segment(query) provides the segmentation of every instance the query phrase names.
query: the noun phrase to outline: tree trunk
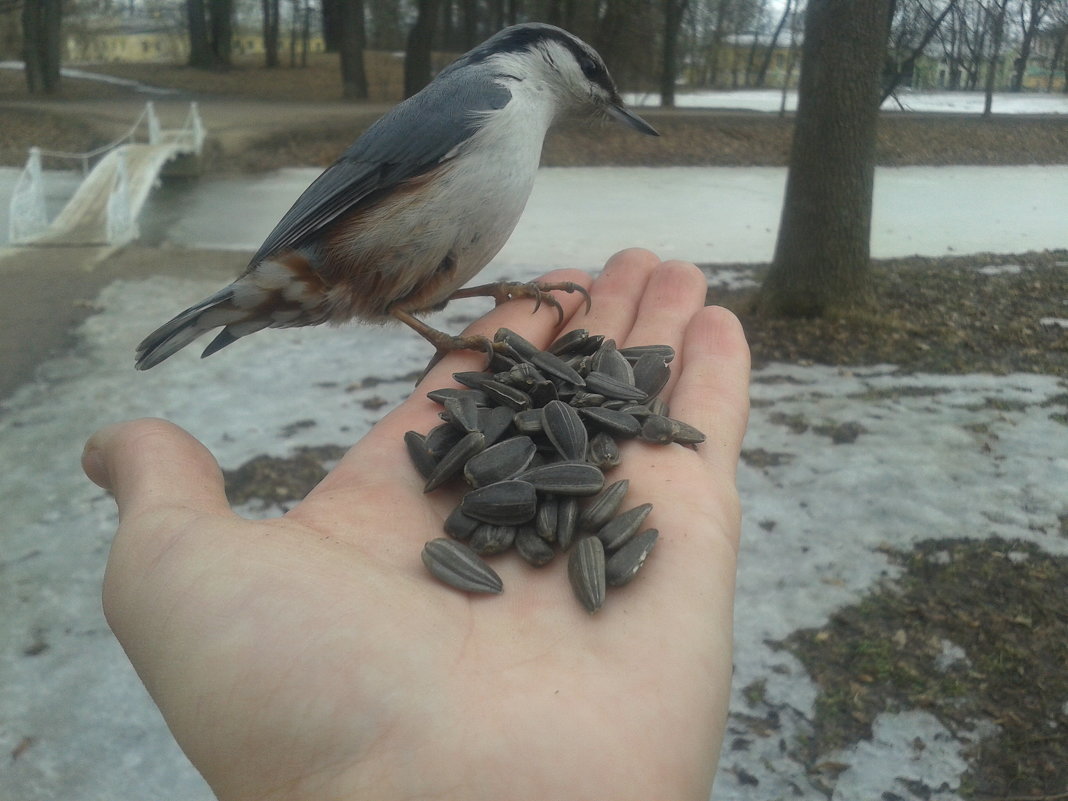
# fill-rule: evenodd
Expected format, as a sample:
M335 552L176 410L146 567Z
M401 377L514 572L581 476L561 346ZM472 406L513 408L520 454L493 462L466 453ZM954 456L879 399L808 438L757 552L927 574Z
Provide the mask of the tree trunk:
M796 316L825 316L867 306L871 301L870 274L870 235L874 172L874 156L880 80L888 35L888 0L811 0L807 10L802 56L798 104L783 211L772 266L757 299L758 309L765 314Z
M186 0L187 21L189 34L190 47L188 64L192 67L201 68L210 68L215 64L209 38L205 0Z
M265 67L270 68L275 68L279 66L279 6L280 0L262 0L264 49L265 53Z
M340 11L342 0L322 0L321 7L322 27L325 52L338 52L340 48Z
M232 64L232 36L233 0L210 0L211 45L216 67L229 68Z
M1027 20L1023 27L1018 60L1016 62L1011 87L1012 92L1021 92L1023 88L1023 81L1031 51L1034 38L1039 29L1048 7L1045 0L1030 0Z
M661 106L666 107L675 107L675 85L678 72L678 40L682 22L689 0L664 0L664 29L660 84Z
M347 0L339 6L340 15L338 20L340 63L343 92L345 99L366 99L368 95L368 87L363 57L365 44L365 21L363 0Z
M25 1L22 11L23 52L27 88L31 94L54 94L59 90L60 82L62 0L37 0L33 2Z
M981 116L988 117L992 115L992 98L995 86L998 62L1000 58L1006 11L1008 0L1000 0L994 9L996 15L994 20L991 47L991 54L987 68L985 87L984 109Z
M432 66L431 55L437 15L438 0L418 0L418 16L408 35L406 51L404 75L404 87L405 97L411 97L429 83L432 77Z

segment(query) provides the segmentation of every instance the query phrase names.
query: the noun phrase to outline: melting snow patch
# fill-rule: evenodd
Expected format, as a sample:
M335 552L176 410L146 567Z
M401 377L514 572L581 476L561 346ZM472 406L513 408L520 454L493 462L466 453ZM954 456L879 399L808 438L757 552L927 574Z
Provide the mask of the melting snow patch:
M1058 327L1064 329L1068 329L1068 318L1043 317L1039 321L1040 325L1047 327Z
M1006 265L988 265L977 269L979 273L990 276L1001 275L1013 275L1021 273L1023 269L1022 265L1008 264Z
M962 744L933 716L925 712L906 712L894 714L886 713L879 716L873 725L872 738L832 755L827 762L849 765L838 777L832 801L885 798L890 791L899 798L929 801L950 801L958 798L956 793L967 764L960 754Z

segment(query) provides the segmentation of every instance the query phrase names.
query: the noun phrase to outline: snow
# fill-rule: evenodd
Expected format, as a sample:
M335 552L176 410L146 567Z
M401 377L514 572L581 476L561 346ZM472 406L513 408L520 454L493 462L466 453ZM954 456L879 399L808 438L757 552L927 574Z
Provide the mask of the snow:
M284 455L299 445L352 443L411 391L410 373L426 362L426 344L406 330L355 326L263 332L202 362L191 348L147 374L131 370L133 346L146 331L219 286L215 281L160 277L113 282L100 294L69 349L41 364L36 378L4 401L0 418L0 498L8 521L0 534L0 613L8 623L0 663L5 690L0 717L0 753L13 754L27 736L34 740L0 772L0 798L209 800L210 791L182 755L100 615L100 580L116 521L112 500L82 477L77 461L84 438L104 423L146 415L165 416L195 433L229 469L260 453ZM851 369L774 363L754 373L752 418L744 447L787 455L773 466L740 465L739 485L745 509L738 587L734 690L727 742L744 735L748 749L723 752L715 799L826 798L790 746L809 733L817 688L794 657L770 645L802 627L821 626L834 611L859 600L897 573L882 552L933 537L1016 538L1065 556L1068 540L1057 534L1068 484L1068 427L1053 418L1063 407L1064 381L1041 375L908 375L889 365ZM639 245L695 261L762 262L771 254L784 173L778 169L543 170L523 221L490 273L531 278L550 266L596 267L621 246ZM876 255L1019 250L1068 247L1062 212L1068 205L1068 168L960 168L880 170L876 182ZM879 715L871 738L826 757L842 765L833 798L913 797L909 788L922 781L939 801L957 800L966 744L926 712ZM287 203L308 181L308 171L289 170L240 182L210 181L166 197L157 232L164 247L202 245L253 248ZM751 707L741 688L763 680L765 703L780 711L777 731L757 732L745 721ZM854 443L834 444L818 426L855 423L861 432ZM751 281L745 269L718 270L712 281ZM1024 270L1020 265L990 264L977 277ZM811 424L798 434L777 415L796 417ZM316 409L314 427L295 426L310 410ZM959 660L959 647L945 643L946 660ZM377 412L361 403L374 397L387 401ZM1061 317L1035 322L1064 328ZM360 390L362 377L381 380ZM464 313L485 307L467 302Z
M903 88L893 97L887 99L882 106L883 112L900 112L982 114L986 95L980 91L913 91ZM722 91L677 91L676 108L708 108L779 113L784 95L780 89L746 89ZM1033 92L1020 93L994 92L991 111L996 114L1068 114L1068 95ZM659 93L625 93L623 98L630 106L653 107L660 105ZM797 105L797 91L791 90L786 93L786 110L795 112Z

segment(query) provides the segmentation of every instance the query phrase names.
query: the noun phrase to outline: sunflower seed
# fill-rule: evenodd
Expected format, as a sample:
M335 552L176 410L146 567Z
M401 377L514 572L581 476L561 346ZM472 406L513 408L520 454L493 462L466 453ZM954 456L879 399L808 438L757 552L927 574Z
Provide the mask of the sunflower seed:
M503 590L503 583L497 573L470 548L454 540L439 538L425 544L422 554L422 561L433 576L447 584L462 591L498 594Z
M585 382L583 376L567 364L563 359L548 352L538 351L529 358L530 362L545 374L576 386L583 386Z
M527 470L519 475L517 479L528 482L538 491L555 493L560 495L577 496L593 495L600 491L604 484L604 476L600 469L594 465L580 462L559 462L547 464Z
M502 553L511 548L516 538L517 528L513 525L481 524L473 533L469 541L469 545L476 553L484 556Z
M613 553L637 533L652 509L652 504L646 503L625 511L608 522L596 532L596 536L600 539L604 546L606 551Z
M658 535L657 529L648 529L636 535L626 543L615 553L605 561L606 583L610 586L617 587L628 583L634 576L644 563L656 542Z
M629 360L636 360L646 353L652 353L656 355L666 363L670 363L675 357L675 351L671 346L665 345L647 345L645 346L633 346L620 349L620 353Z
M532 529L528 527L523 527L517 533L514 544L517 551L523 559L533 566L538 567L545 565L553 559L555 553L551 545L543 539Z
M488 406L488 399L485 394L478 389L467 388L463 389L457 388L442 388L428 392L426 396L430 399L445 406L445 400L464 397L472 400L478 406Z
M482 382L493 377L493 373L480 371L465 371L461 372L453 373L453 378L459 383L472 389L480 389Z
M477 453L468 460L464 468L464 475L469 484L474 487L483 486L514 477L528 467L536 451L535 443L528 436L517 436L502 441Z
M648 400L645 404L649 410L649 413L666 417L669 417L670 409L668 403L660 397L655 397Z
M444 410L443 415L446 421L466 432L470 433L478 430L478 413L475 399L470 395L459 395L446 398L443 402ZM473 389L467 391L474 393Z
M437 461L431 454L426 446L426 437L414 431L407 431L404 435L404 440L410 457L417 470L425 479L434 471Z
M587 460L593 464L597 465L603 472L618 466L620 462L620 455L618 446L613 438L605 432L599 432L590 439Z
M568 564L569 578L575 595L589 613L593 614L601 608L605 599L605 555L603 546L599 538L590 536L580 539L571 553Z
M529 395L521 390L498 381L490 379L482 383L482 390L492 401L510 407L516 411L531 408L531 401Z
M439 460L454 447L465 434L448 423L443 423L429 430L425 438L425 444L428 451L435 460Z
M558 515L560 503L555 496L550 495L540 500L535 518L535 530L539 537L548 542L555 542L557 538Z
M511 425L514 411L506 406L497 406L490 408L479 408L479 429L485 436L487 446L495 444Z
M562 458L571 461L578 461L585 457L588 440L588 434L576 410L569 405L555 399L541 408L542 420L542 428Z
M598 430L604 431L616 437L629 438L637 436L641 430L641 425L638 420L631 415L620 411L596 407L579 409L580 415L587 420Z
M456 506L446 519L443 526L446 533L455 539L460 540L467 540L482 523L475 519L470 517L463 512L461 506Z
M581 530L592 532L599 530L613 518L620 506L625 495L629 488L629 480L623 479L610 485L588 505L579 518L578 525Z
M657 415L650 415L645 420L642 425L640 436L642 440L656 444L667 444L673 441L675 430L671 419Z
M546 379L539 382L530 388L529 393L532 403L535 408L541 407L554 400L559 400L559 393L555 383L550 380Z
M633 366L633 382L636 387L642 390L649 396L654 396L661 391L666 384L670 376L670 369L664 360L653 353L646 353L639 357Z
M533 518L536 511L537 499L534 486L528 482L516 480L507 480L475 489L465 495L461 503L463 513L484 522L502 525L514 525L527 522Z
M629 361L620 354L614 340L608 338L592 356L590 365L592 371L602 373L628 385L635 385L634 370Z
M513 420L516 429L519 433L529 435L538 434L543 431L543 421L542 410L537 408L522 410L514 413Z
M566 551L571 547L577 528L577 522L579 511L578 498L574 496L559 497L558 503L556 537L558 545L561 551Z
M588 329L574 329L555 340L546 350L551 353L565 359L569 358L570 356L583 353L588 344L590 337Z
M424 485L424 492L430 492L443 484L462 470L469 459L484 449L485 445L485 437L481 432L475 431L462 437L440 460Z
M502 373L497 379L503 383L526 392L537 383L545 380L545 377L531 364L522 361L506 373Z
M603 403L607 400L605 396L600 394L588 392L584 390L579 390L574 393L569 404L576 408L593 407L601 407Z
M672 420L673 426L673 434L672 438L673 442L681 444L697 444L705 441L705 435L693 426L678 420Z
M613 399L640 401L647 399L647 394L634 386L624 382L604 373L592 370L586 377L586 389Z

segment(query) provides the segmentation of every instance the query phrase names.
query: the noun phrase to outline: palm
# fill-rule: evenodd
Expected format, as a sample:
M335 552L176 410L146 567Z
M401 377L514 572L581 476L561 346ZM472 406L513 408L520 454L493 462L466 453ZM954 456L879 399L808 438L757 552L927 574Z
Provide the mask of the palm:
M433 426L437 408L419 392L375 427L302 504L281 520L252 523L223 512L190 517L169 536L141 589L152 589L152 632L126 632L119 599L108 604L113 623L184 748L222 797L362 797L455 795L518 798L707 796L729 673L730 621L737 515L732 472L740 432L705 419L720 405L699 385L679 388L674 413L713 434L704 452L629 444L612 479L630 477L629 505L650 501L663 540L636 582L611 594L604 610L591 618L571 595L562 558L537 571L511 556L494 562L506 585L503 596L472 598L430 580L418 557L424 542L441 534L441 521L459 497L443 490L426 496L401 444L403 431ZM596 294L630 290L606 278L594 286L594 318L580 324L629 344L670 343L681 349L685 324L701 300L690 296L688 313L647 325L620 317L620 306ZM483 332L509 325L544 346L555 333L550 315L531 316L523 304L506 304L480 323ZM445 386L449 373L480 357L453 354L429 376L423 387ZM744 425L744 411L733 397L732 428ZM131 587L108 588L126 600Z

